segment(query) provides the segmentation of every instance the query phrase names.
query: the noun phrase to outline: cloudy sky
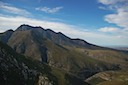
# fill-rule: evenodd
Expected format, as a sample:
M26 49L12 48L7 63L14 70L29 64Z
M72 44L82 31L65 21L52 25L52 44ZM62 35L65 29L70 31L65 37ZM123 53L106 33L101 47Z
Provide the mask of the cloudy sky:
M9 29L13 29L14 30L22 24L28 24L34 26L41 26L46 29L49 28L55 31L56 32L61 32L68 36L72 38L80 38L94 44L104 46L113 45L117 45L128 46L128 0L0 0L0 32L3 32Z

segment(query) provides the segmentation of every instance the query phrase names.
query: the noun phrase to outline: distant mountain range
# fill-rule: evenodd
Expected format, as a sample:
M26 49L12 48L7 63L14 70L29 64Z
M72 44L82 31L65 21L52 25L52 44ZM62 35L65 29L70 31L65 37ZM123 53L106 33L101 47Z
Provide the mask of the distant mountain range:
M128 51L128 46L111 46L110 48L116 49L119 50ZM109 47L109 46L108 45L108 47Z
M49 29L45 29L41 27L34 27L27 25L20 25L14 32L13 30L9 30L5 32L0 34L0 41L8 45L17 52L32 59L33 60L43 63L44 63L49 66L56 69L62 70L67 73L74 76L79 79L84 80L93 75L100 72L112 70L116 71L119 70L128 70L128 52L126 51L115 50L113 49L103 47L91 44L81 39L72 39L60 32L57 33ZM69 85L73 85L71 84L66 84ZM64 84L59 84L62 85Z

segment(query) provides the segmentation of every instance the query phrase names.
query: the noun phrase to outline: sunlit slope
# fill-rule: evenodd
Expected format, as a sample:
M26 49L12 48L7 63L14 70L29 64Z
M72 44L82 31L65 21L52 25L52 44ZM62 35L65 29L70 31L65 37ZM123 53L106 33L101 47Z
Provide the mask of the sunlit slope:
M92 85L127 85L128 83L128 71L109 71L107 72L102 72L95 75L87 79L86 81Z

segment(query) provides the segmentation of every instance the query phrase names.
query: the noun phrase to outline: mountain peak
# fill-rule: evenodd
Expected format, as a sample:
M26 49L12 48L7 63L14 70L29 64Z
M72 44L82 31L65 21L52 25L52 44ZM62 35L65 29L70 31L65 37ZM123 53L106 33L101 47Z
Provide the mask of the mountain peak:
M23 31L32 29L34 27L24 24L20 26L15 30L18 31Z
M34 26L36 27L25 24L23 24L17 28L16 31L22 31L31 30L36 28L40 29L44 29L43 28L39 26Z
M10 29L5 32L15 32L11 29Z
M62 44L70 46L82 47L89 48L93 48L93 46L95 47L95 46L85 41L86 40L78 39L80 38L74 39L70 38L62 33L60 32L54 32L53 30L49 29L43 29L43 28L38 26L34 27L29 25L24 24L22 25L19 27L18 27L16 31L22 31L33 30L34 34L36 31L36 34L40 34L40 37L42 35L44 37L51 40L53 42L57 44ZM39 38L39 35L38 36Z

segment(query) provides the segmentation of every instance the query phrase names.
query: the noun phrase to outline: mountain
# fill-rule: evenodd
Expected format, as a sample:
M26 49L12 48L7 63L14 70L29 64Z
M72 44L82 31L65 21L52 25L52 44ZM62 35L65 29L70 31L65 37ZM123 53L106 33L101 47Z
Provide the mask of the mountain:
M3 33L0 33L0 40L5 43L7 43L9 39L14 31L13 30L9 30Z
M128 66L128 52L124 51L121 51L108 48L102 47L95 45L89 43L81 39L72 39L60 32L57 33L49 29L45 29L41 27L34 27L27 25L22 25L19 27L14 31L10 34L9 39L8 37L5 43L6 43L11 47L17 52L35 60L45 63L55 68L59 68L60 69L84 80L89 77L95 74L96 73L109 70L127 70ZM3 37L1 33L0 36L0 41L4 42ZM4 35L6 33L5 31Z
M0 76L0 85L32 85L80 85L90 85L80 79L76 77L58 69L52 68L45 64L34 60L24 56L17 53L11 48L5 44L4 45L1 41L0 44Z
M126 47L122 46L123 47L119 46L119 47L114 46L116 47L112 46L114 47L110 47L114 49L121 50L128 51L128 46L124 46Z

